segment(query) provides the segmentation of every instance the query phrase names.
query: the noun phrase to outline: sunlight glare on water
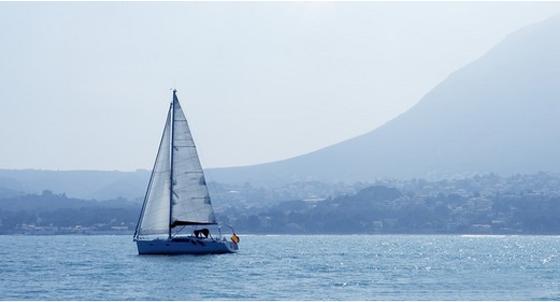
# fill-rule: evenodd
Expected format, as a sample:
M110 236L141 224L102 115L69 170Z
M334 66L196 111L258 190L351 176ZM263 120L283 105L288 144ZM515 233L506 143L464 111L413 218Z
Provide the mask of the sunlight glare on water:
M502 236L358 235L346 236L324 235L302 236L285 235L275 236L247 235L241 237L241 251L236 254L200 256L139 256L130 236L0 236L0 299L120 300L277 299L387 299L437 300L456 299L523 300L560 299L560 238L553 236Z

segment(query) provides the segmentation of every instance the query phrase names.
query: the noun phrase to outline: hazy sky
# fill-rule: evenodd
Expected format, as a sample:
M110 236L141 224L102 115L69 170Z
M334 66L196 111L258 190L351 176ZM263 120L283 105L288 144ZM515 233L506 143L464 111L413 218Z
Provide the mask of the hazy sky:
M309 152L372 130L414 105L424 94L454 71L477 58L511 32L560 12L560 3L319 3L145 3L3 3L0 8L0 168L133 170L152 166L171 95L170 88L175 86L187 115L205 167L243 165L282 159Z

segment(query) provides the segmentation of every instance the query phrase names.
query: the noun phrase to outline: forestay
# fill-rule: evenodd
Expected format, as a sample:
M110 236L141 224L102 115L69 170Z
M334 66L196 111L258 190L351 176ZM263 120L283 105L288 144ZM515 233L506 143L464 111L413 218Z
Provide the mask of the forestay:
M138 235L144 235L167 234L169 229L170 193L170 179L171 175L170 158L171 119L171 109L170 107L165 125L154 166L146 194L142 211L136 233Z

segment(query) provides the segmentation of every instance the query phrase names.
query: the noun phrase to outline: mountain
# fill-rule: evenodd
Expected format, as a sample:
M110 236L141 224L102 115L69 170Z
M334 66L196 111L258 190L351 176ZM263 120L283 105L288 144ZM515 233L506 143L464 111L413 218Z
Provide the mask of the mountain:
M308 154L281 161L252 166L208 170L209 179L221 182L281 183L300 180L339 181L352 181L371 180L378 177L442 177L476 173L493 172L501 174L528 173L560 170L560 87L560 17L555 17L542 22L526 27L512 34L476 61L455 72L426 95L412 108L386 124L366 134Z
M540 171L560 172L560 78L560 16L524 28L510 35L479 59L452 74L419 101L414 107L382 126L366 134L308 154L285 160L253 166L213 169L207 170L208 181L232 184L249 182L253 185L279 185L302 181L342 182L371 181L377 178L448 177L490 172L507 175L518 173L528 174ZM134 172L94 171L0 170L0 195L11 197L24 193L38 193L46 189L73 197L98 200L115 198L142 199L150 172L143 170Z
M40 193L44 190L50 190L57 193L65 193L69 196L77 198L89 199L106 200L120 197L132 200L142 198L145 190L150 173L146 170L138 170L134 172L108 171L63 171L41 170L14 170L0 169L0 198L6 197L10 197L24 193Z

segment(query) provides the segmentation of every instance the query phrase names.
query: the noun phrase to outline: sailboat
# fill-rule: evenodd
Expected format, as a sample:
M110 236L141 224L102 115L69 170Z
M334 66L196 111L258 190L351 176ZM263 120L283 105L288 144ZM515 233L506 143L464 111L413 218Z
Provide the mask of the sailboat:
M155 162L147 188L142 208L133 239L137 243L138 254L203 254L232 253L238 251L239 238L232 229L233 234L229 240L221 236L221 230L216 220L204 174L187 121L174 89L172 98ZM208 228L218 226L219 236L212 236ZM184 233L185 228L194 230L189 234Z

